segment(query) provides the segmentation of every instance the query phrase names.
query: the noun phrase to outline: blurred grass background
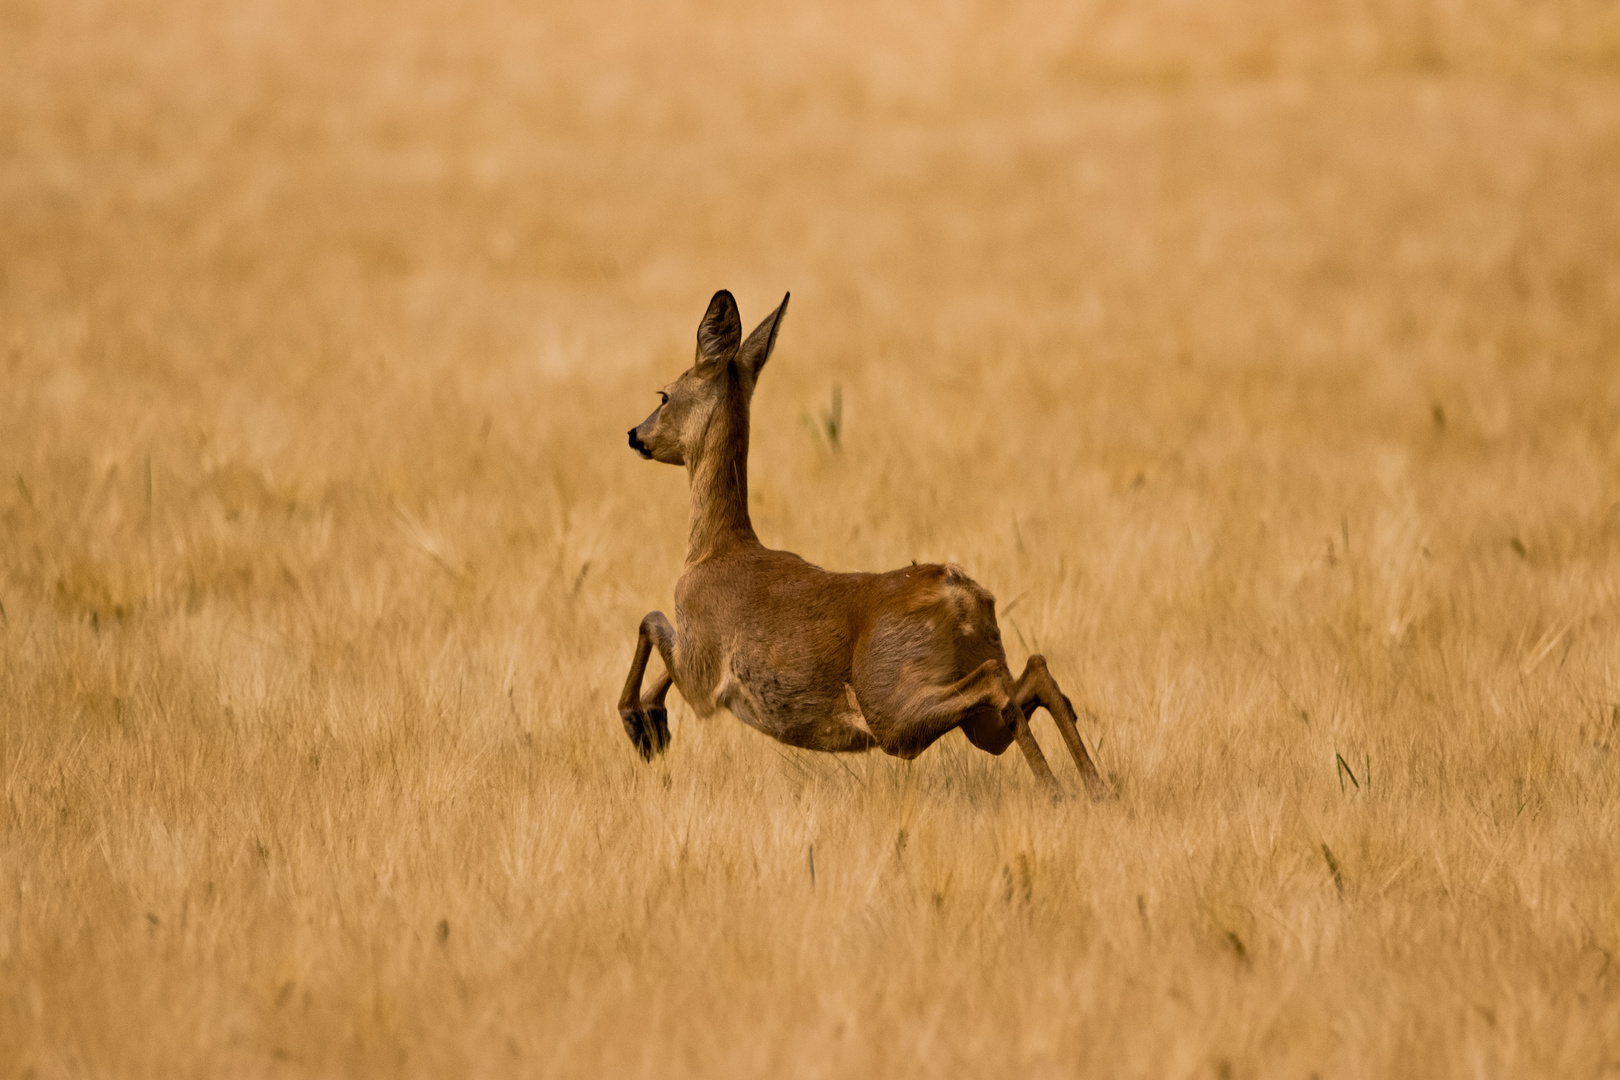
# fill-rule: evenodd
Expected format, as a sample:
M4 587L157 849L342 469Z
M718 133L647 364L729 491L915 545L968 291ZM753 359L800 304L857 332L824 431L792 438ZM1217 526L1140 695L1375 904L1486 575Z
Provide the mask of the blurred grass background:
M1620 743L1620 6L1588 2L909 4L356 4L0 2L0 1073L7 1075L701 1075L1578 1076L1620 1070L1615 747ZM1121 799L1049 810L1015 755L992 760L953 736L915 762L808 755L677 708L673 752L641 766L612 713L641 614L670 605L686 537L682 475L635 459L622 434L686 364L704 302L731 287L750 326L791 288L794 307L754 405L753 510L762 538L836 570L954 559L997 594L1013 659L1045 651Z

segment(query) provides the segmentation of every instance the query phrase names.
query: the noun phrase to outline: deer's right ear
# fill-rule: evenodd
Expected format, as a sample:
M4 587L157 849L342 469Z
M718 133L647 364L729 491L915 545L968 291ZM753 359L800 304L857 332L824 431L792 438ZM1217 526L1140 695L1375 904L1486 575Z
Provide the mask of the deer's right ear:
M726 366L736 353L741 341L741 326L739 312L733 296L726 290L721 290L714 295L700 324L697 336L697 370L705 374Z

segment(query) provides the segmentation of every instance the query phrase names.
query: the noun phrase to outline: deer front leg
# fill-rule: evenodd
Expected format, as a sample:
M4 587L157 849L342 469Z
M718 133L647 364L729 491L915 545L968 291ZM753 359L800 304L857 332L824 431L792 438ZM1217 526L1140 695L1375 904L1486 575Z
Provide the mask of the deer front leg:
M656 611L644 617L638 629L638 638L631 666L619 703L618 710L626 733L644 760L649 761L667 748L670 741L665 700L672 682L674 631L664 614ZM643 697L641 688L646 666L655 646L666 671Z
M1036 709L1044 707L1052 716L1079 769L1088 791L1093 799L1105 798L1110 792L1086 750L1078 732L1075 713L1072 704L1051 675L1043 656L1036 654L1030 656L1023 674L1014 686L1013 699L1026 722Z

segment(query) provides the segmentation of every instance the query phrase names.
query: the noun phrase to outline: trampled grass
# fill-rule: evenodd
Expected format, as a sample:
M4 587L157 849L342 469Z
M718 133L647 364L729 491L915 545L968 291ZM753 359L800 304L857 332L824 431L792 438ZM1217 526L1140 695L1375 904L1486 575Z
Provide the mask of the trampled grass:
M1588 1077L1620 1069L1620 22L1610 4L1285 4L823 5L774 14L730 5L0 3L0 1075ZM836 570L955 560L995 593L1012 656L1045 652L1118 799L1047 806L1016 752L990 759L953 734L915 761L809 755L676 705L671 753L643 766L613 713L640 616L671 604L685 539L684 477L631 455L623 437L690 357L695 321L715 288L734 289L750 326L790 288L795 301L754 405L753 515L763 538ZM1071 792L1078 781L1045 717L1035 730Z

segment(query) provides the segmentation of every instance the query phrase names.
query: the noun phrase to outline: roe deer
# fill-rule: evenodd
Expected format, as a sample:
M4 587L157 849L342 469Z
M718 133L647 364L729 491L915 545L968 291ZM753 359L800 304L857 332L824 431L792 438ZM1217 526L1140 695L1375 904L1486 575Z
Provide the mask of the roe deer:
M715 294L698 328L695 365L661 391L661 405L629 434L629 446L646 458L688 469L691 505L686 565L675 587L676 626L657 610L644 617L618 710L625 730L645 760L669 745L666 696L672 684L700 716L724 706L745 723L789 745L826 752L880 749L909 759L958 726L974 746L998 755L1015 740L1037 778L1055 798L1061 791L1027 723L1038 706L1051 713L1093 797L1108 791L1077 733L1075 712L1039 655L1031 656L1021 677L1011 677L989 593L953 565L916 565L886 573L830 573L789 552L766 549L756 536L748 512L747 469L751 400L760 371L771 356L788 298L744 340L734 297L724 289ZM656 647L666 671L643 696L642 681L650 653Z

